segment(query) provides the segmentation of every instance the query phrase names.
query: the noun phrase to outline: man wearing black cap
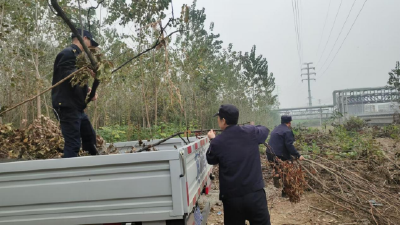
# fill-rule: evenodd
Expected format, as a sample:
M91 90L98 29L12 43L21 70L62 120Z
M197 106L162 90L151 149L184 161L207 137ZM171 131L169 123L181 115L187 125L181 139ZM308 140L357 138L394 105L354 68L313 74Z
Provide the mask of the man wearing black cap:
M243 225L247 219L253 225L270 225L270 219L264 187L264 182L261 169L261 163L259 151L259 144L263 144L267 138L269 131L266 127L249 125L242 126L238 126L239 111L235 106L227 104L221 106L218 113L213 116L218 116L218 124L223 132L216 137L213 130L208 133L211 143L206 155L208 163L212 165L219 164L220 194L220 200L222 200L224 209L224 223L230 225Z
M271 156L275 156L284 161L292 159L292 156L297 159L303 160L305 157L301 156L295 148L293 144L295 140L294 135L291 129L291 125L292 117L284 114L281 118L281 125L277 126L271 133L271 138L270 136L269 144L272 149L267 149L267 156L269 161L273 160Z
M273 179L275 188L282 188L279 181L280 177L278 169L279 162L275 159L278 158L283 161L291 160L292 156L297 159L304 160L304 157L299 154L295 148L293 144L295 140L294 135L291 129L291 124L292 118L291 116L283 115L281 118L281 125L277 126L271 133L271 135L266 152L267 158L268 160L275 169ZM282 189L282 197L286 197L286 193Z
M82 88L78 85L72 86L69 79L53 89L52 90L52 103L56 116L60 121L62 133L65 141L64 148L64 158L77 157L81 146L81 138L83 150L87 151L92 155L97 155L96 144L96 134L87 116L84 112L86 105L85 100L87 95L90 91L90 88L85 84ZM54 63L54 67L52 84L55 84L64 78L77 70L76 65L76 59L79 54L82 53L83 48L76 36L73 33L72 38L72 44L63 50L58 54ZM84 30L82 35L85 44L89 47L97 47L98 43L94 41L91 33L85 30ZM82 29L77 29L80 35L82 34ZM97 94L92 100L97 100ZM94 76L93 71L91 76Z

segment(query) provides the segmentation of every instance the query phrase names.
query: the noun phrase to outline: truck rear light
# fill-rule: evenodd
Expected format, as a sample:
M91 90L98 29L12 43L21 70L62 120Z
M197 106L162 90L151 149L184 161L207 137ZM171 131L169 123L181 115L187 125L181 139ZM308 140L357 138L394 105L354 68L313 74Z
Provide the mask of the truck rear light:
M209 193L209 187L206 187L205 190L205 194L208 195Z

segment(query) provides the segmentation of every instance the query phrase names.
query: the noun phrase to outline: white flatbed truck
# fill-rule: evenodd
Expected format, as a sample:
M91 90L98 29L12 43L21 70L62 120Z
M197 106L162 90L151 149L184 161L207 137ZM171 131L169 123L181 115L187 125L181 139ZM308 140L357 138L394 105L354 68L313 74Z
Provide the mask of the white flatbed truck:
M205 155L209 145L209 140L206 136L200 139L189 137L190 143L186 144L183 139L173 138L155 147L155 151L137 153L91 156L63 159L51 159L0 163L0 225L59 225L88 224L177 225L184 225L205 224L206 217L201 223L196 206L202 193L208 194L211 185L212 171L212 166L207 164ZM136 148L140 148L137 141L112 144L122 152ZM209 204L202 213L209 214ZM153 140L145 144L155 143L159 140Z

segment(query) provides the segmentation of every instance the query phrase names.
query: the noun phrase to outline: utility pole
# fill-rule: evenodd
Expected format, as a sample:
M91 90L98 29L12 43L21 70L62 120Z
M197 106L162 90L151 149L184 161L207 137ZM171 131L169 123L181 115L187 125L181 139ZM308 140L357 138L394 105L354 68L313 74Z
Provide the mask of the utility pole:
M314 70L315 71L315 67L310 67L310 64L314 64L311 62L309 63L303 63L304 65L308 65L306 66L308 67L300 69L303 71L303 70L307 70L307 73L302 73L301 76L307 76L307 78L305 79L302 79L302 83L305 80L309 81L308 82L308 91L309 107L313 106L312 105L312 99L310 85L310 81L312 80L316 81L316 79L314 78L310 78L310 75L316 75L316 73L315 72L311 72L310 74L310 70Z

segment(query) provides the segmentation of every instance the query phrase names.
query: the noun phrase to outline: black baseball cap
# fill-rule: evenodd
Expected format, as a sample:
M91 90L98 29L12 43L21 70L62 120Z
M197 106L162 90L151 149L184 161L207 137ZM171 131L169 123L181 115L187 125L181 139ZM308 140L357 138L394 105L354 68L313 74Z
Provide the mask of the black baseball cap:
M229 104L224 104L226 105L221 105L219 109L219 110L220 111L213 115L215 116L213 117L218 116L222 119L223 118L225 119L227 124L230 125L235 125L238 123L239 115L239 111L236 106Z
M91 34L92 33L86 30L83 30L83 37L88 37L86 38L90 39L91 43L91 46L96 47L99 45L96 41L93 40L93 35ZM82 34L82 31L79 27L77 30L80 35ZM77 37L76 35L72 33L71 38L73 38Z
M282 125L284 122L285 124L291 122L292 121L292 117L288 115L282 115L281 117L281 121Z

